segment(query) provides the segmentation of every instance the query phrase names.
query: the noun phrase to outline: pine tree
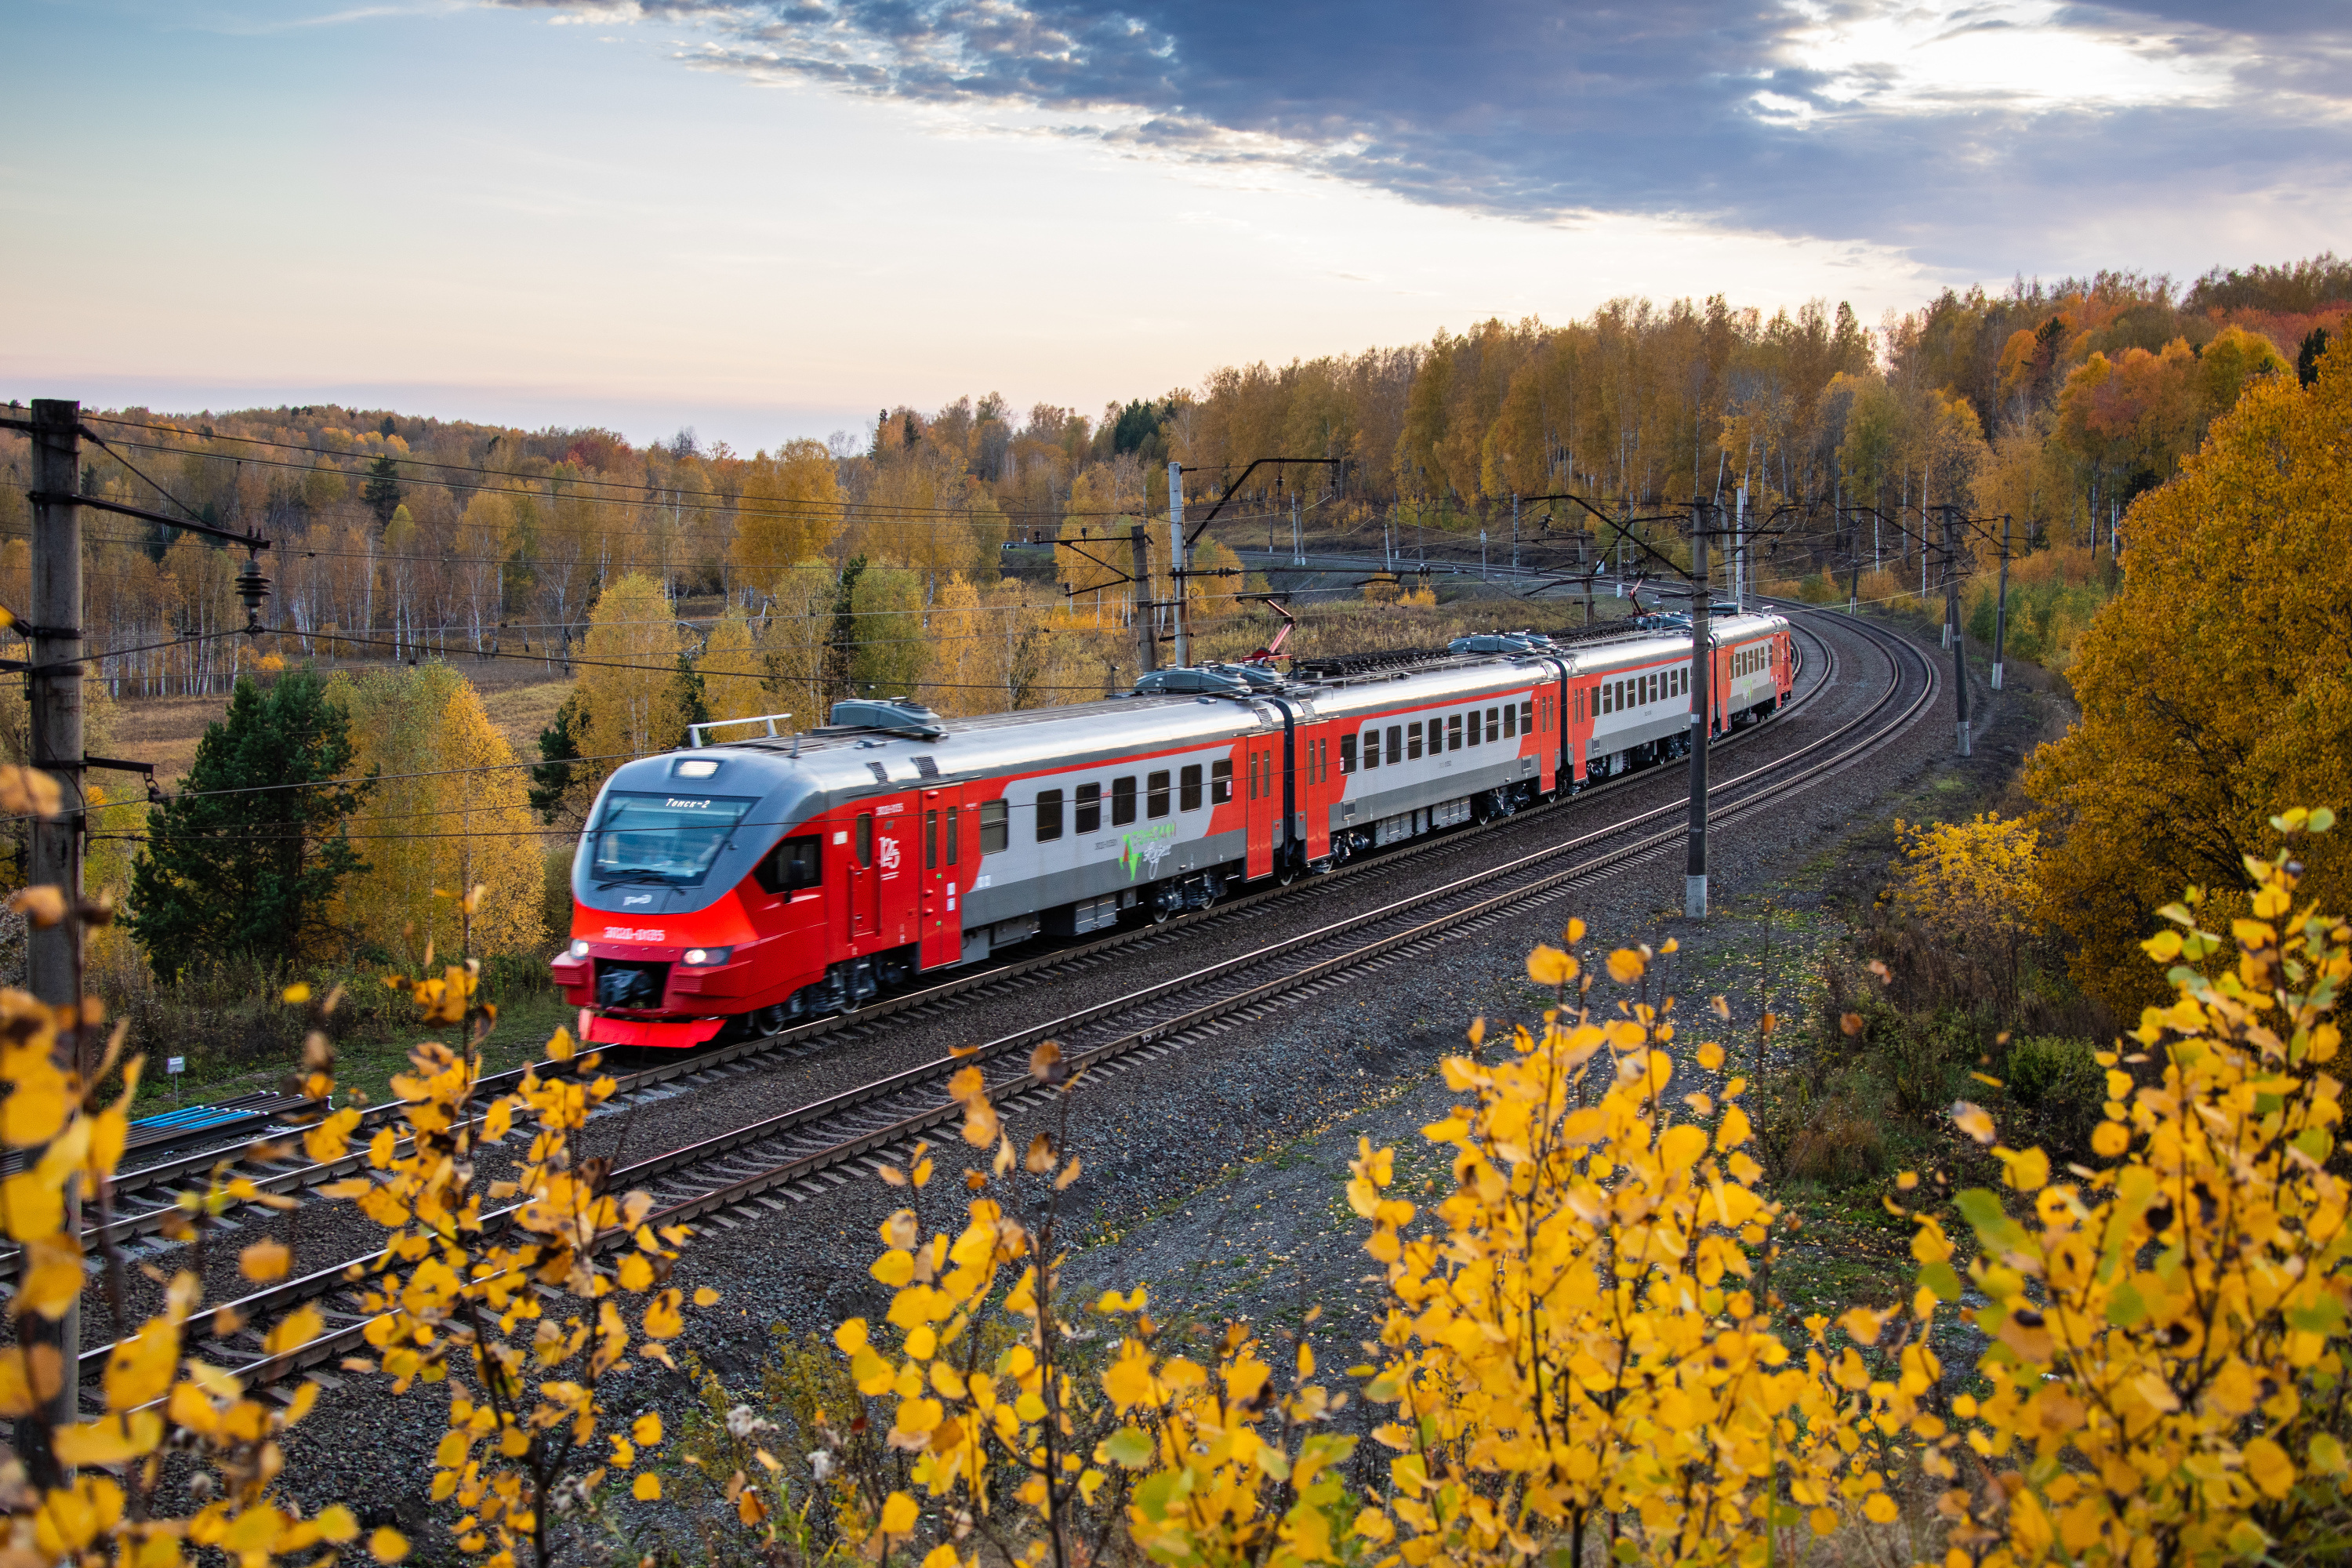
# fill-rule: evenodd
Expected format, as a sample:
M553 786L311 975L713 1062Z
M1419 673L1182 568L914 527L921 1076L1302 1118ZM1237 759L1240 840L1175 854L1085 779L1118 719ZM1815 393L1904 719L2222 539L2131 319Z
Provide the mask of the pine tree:
M578 771L573 764L583 756L578 742L585 722L581 693L576 689L565 698L550 725L541 731L537 742L543 762L530 768L530 785L528 792L530 805L548 823L554 823L564 809Z
M333 900L344 878L367 868L345 833L347 820L363 803L369 785L326 784L345 774L354 756L345 714L327 700L323 682L306 666L263 688L247 676L237 679L225 720L209 726L174 798L154 808L148 826L148 847L132 866L130 927L159 977L173 980L203 963L236 955L288 966L337 933L332 918Z
M368 467L369 477L362 491L362 501L374 514L380 525L388 525L401 503L402 490L397 477L397 465L388 453L375 458Z

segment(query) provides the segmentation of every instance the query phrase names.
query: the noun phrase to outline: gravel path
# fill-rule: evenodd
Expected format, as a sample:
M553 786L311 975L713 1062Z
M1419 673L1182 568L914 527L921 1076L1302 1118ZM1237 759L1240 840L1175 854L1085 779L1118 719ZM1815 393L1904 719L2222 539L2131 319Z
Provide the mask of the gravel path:
M1695 1003L1720 991L1734 1011L1720 1033L1738 1062L1766 996L1757 976L1769 897L1780 975L1792 977L1840 929L1826 903L1848 858L1883 854L1885 820L1955 783L1981 790L2010 772L2043 721L2030 695L1977 692L1978 757L1953 765L1948 693L1887 750L1724 830L1713 838L1716 918L1684 921L1680 851L1624 868L1601 887L1558 894L1536 911L1474 931L1423 956L1379 963L1337 988L1104 1077L1081 1093L1072 1114L1073 1147L1087 1162L1071 1234L1087 1238L1069 1266L1073 1289L1149 1280L1163 1310L1277 1325L1310 1299L1327 1307L1315 1336L1346 1365L1364 1332L1370 1265L1339 1187L1359 1136L1398 1146L1401 1185L1427 1174L1417 1130L1452 1100L1434 1074L1470 1017L1531 1018L1542 1003L1524 977L1524 952L1579 913L1600 943L1680 941L1668 984ZM690 1341L705 1363L733 1384L753 1384L774 1324L820 1330L849 1315L880 1316L887 1297L865 1273L877 1247L874 1228L904 1194L860 1178L778 1213L730 1214L702 1234L679 1266L681 1283L719 1287L723 1304L692 1316ZM348 1379L292 1436L289 1468L305 1502L349 1501L372 1522L399 1522L435 1557L446 1552L423 1500L446 1391L423 1388L397 1399L373 1378ZM885 1040L736 1081L722 1090L736 1125L938 1053L941 1042L1004 1032L1078 1004L1091 986L1133 987L1139 973L1110 964L971 1013L894 1026ZM1507 837L1511 855L1675 795L1681 780L1660 775L1554 821ZM700 1100L683 1095L641 1110L629 1125L633 1155L716 1130ZM1738 752L1740 772L1774 746L1792 746L1862 705L1853 694L1832 693L1787 732ZM677 1414L688 1388L655 1367L609 1391L613 1409L652 1402ZM1273 934L1255 919L1182 951L1187 968ZM952 1218L955 1189L942 1181L928 1195L935 1221ZM1875 670L1858 637L1832 629L1850 644L1848 671ZM1324 897L1354 896L1349 879L1323 886ZM1785 1013L1796 991L1792 980L1771 994Z

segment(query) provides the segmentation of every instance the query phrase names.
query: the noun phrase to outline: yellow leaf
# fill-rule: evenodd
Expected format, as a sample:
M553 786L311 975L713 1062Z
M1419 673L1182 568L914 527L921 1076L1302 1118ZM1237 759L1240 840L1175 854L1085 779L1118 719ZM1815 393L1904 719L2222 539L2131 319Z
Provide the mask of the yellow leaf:
M655 1272L649 1261L641 1253L632 1252L623 1258L617 1271L617 1280L622 1289L633 1293L642 1293L655 1283Z
M282 994L283 1001L293 1005L307 1003L311 997L311 989L306 983L296 983L286 987Z
M1742 1108L1736 1104L1726 1108L1718 1129L1716 1144L1718 1151L1728 1151L1747 1142L1752 1131L1751 1121Z
M652 1447L659 1445L663 1439L663 1426L660 1415L656 1412L649 1412L639 1416L631 1426L631 1437L639 1447Z
M2004 1177L2010 1186L2022 1192L2037 1191L2048 1183L2050 1171L2049 1160L2039 1147L2028 1150L2005 1163Z
M2113 1159L2124 1153L2130 1144L2130 1135L2128 1128L2119 1122L2104 1121L2093 1131L2091 1142L2094 1152L2103 1158Z
M119 1464L151 1454L163 1440L163 1424L162 1413L150 1410L113 1415L55 1431L51 1438L58 1459L70 1466L103 1466Z
M637 1500L649 1502L659 1499L662 1495L662 1485L657 1476L650 1471L639 1473L632 1486L632 1496Z
M79 1299L87 1284L80 1248L72 1237L38 1237L26 1241L25 1251L33 1265L21 1282L12 1306L19 1312L29 1310L53 1321L62 1317L68 1308Z
M243 1247L239 1255L239 1269L245 1278L258 1283L282 1279L289 1270L292 1256L289 1248L280 1241L266 1238Z
M14 1418L27 1415L56 1394L61 1384L61 1359L55 1346L37 1345L28 1352L16 1347L0 1348L0 1417Z
M694 1304L703 1309L718 1304L721 1298L721 1293L714 1288L704 1286L696 1289L692 1298Z
M644 1331L648 1337L656 1340L674 1339L683 1332L684 1325L679 1309L680 1292L673 1289L660 1292L647 1308L643 1320Z
M1979 1107L1966 1101L1957 1101L1952 1108L1951 1115L1958 1129L1980 1144L1990 1144L1997 1136L1992 1118Z
M1723 1047L1717 1042L1709 1041L1700 1045L1695 1057L1699 1067L1707 1071L1716 1071L1721 1068L1726 1058Z
M1566 952L1545 944L1539 944L1530 952L1527 961L1527 969L1531 982L1546 987L1556 988L1566 984L1577 973L1576 961Z
M880 1528L885 1536L902 1536L912 1531L918 1518L918 1508L913 1499L904 1491L894 1491L887 1498L881 1511Z
M1629 949L1620 949L1611 953L1607 961L1607 971L1612 979L1622 984L1629 984L1640 979L1645 971L1645 962L1640 953Z
M61 923L65 917L66 908L62 896L57 887L45 885L22 889L9 899L7 908L25 916L35 929L50 929Z
M119 1413L160 1400L169 1390L178 1360L181 1330L168 1317L150 1320L137 1334L112 1346L102 1381L109 1408Z
M2275 1500L2284 1499L2293 1488L2296 1476L2295 1468L2284 1450L2270 1437L2258 1436L2247 1443L2242 1452L2246 1472L2264 1495Z
M1883 1491L1874 1491L1865 1499L1863 1510L1866 1518L1874 1523L1885 1524L1894 1523L1899 1516L1899 1510L1893 1499Z
M313 1521L320 1536L328 1541L339 1543L353 1540L359 1532L359 1523L348 1508L341 1504L333 1504L323 1510L316 1516Z

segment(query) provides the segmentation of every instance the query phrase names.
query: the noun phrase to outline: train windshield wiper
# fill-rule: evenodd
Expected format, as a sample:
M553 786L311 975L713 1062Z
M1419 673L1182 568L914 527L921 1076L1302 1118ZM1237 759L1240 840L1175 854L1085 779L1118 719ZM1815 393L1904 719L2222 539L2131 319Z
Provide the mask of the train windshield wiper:
M625 884L654 884L669 885L672 879L667 873L645 868L628 868L620 869L597 880L595 886L600 889Z

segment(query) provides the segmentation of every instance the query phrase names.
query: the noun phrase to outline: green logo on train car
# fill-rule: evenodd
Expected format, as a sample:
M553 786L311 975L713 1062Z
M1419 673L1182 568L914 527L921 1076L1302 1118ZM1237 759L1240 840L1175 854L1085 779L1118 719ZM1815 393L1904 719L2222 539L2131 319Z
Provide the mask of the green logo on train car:
M1123 845L1120 861L1132 882L1139 874L1155 876L1161 861L1173 847L1174 827L1172 824L1150 827L1123 835Z

